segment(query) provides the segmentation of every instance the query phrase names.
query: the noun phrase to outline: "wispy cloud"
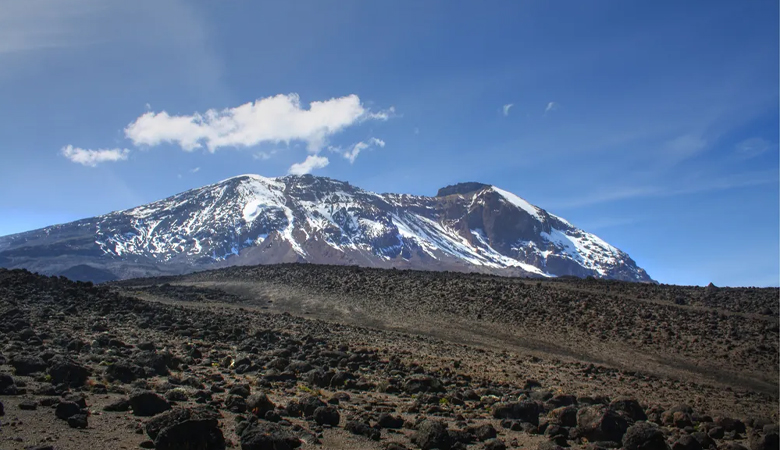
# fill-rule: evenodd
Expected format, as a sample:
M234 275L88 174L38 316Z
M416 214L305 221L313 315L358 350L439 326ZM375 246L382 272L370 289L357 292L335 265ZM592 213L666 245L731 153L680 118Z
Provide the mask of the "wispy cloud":
M575 224L585 230L593 231L635 224L643 221L644 220L636 217L601 217L594 220Z
M288 143L292 141L304 141L311 153L318 153L326 143L329 137L355 124L369 120L387 120L393 113L392 109L372 113L362 104L357 94L321 101L311 102L308 109L304 109L297 94L284 95L280 94L222 110L211 109L202 114L171 116L165 111L157 113L151 112L145 113L125 128L125 135L136 145L156 146L166 142L178 144L183 150L190 151L205 146L211 153L223 147L249 147L264 143Z
M503 107L503 114L505 117L509 115L510 109L515 105L512 103L508 103L510 104L505 104Z
M558 108L558 104L555 102L550 101L547 105L544 112L546 114L549 112L556 110Z
M113 162L127 160L130 151L127 149L113 148L115 149L103 149L93 150L80 148L67 145L61 149L61 154L72 162L84 165L90 167L95 167L99 164L105 162Z
M313 155L309 155L303 162L294 164L288 169L288 173L292 175L302 175L310 173L315 170L326 167L329 163L328 157Z
M254 159L261 160L265 161L271 159L277 152L276 148L272 150L268 151L262 151L256 152L253 156Z
M82 22L100 10L101 1L95 0L28 0L23 2L9 1L0 1L0 55L7 53L16 53L56 48L69 47L94 41L96 37L88 34L88 31L77 25Z
M672 197L764 185L778 182L778 175L776 170L763 171L742 173L730 176L719 177L715 179L704 179L683 181L676 184L640 186L615 186L610 189L594 192L581 197L560 202L551 201L545 204L553 209L589 207L593 205L637 198Z
M190 170L191 173L196 173L200 171L200 167L196 167Z
M384 141L380 139L372 137L367 141L362 141L357 143L352 146L353 147L342 154L347 159L348 159L351 164L354 163L360 153L360 152L373 146L382 147L382 148L386 145Z
M755 157L760 155L772 148L772 143L762 138L750 138L741 142L736 145L736 151L738 156L747 159Z
M682 135L675 138L664 143L661 149L661 156L668 162L679 162L690 158L700 153L706 149L707 145L707 141L698 134L692 133Z

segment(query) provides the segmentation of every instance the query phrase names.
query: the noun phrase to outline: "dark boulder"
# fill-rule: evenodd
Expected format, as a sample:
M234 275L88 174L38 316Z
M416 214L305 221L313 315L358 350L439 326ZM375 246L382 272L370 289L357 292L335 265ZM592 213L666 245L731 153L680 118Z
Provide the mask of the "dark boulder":
M24 376L43 371L48 367L45 361L39 357L26 355L16 355L9 361L9 365L14 367L16 375Z
M237 384L230 388L228 392L230 395L234 395L239 396L245 399L249 397L251 393L251 389L249 385L243 384Z
M452 445L450 436L447 429L447 425L443 422L431 420L423 420L417 427L416 431L411 438L412 442L418 446L423 450L437 449L444 450L449 450Z
M366 437L370 439L378 441L381 435L380 431L376 429L371 427L367 424L359 421L351 420L347 421L344 427L345 431L349 432L356 435L361 435Z
M323 388L329 387L332 379L336 373L331 371L325 372L324 370L318 369L306 373L303 377L303 379L308 385L316 387Z
M129 411L130 407L131 407L129 399L120 399L104 406L102 410L109 412L122 412Z
M506 444L501 440L497 439L491 439L485 443L483 447L484 450L506 450L507 448Z
M644 410L636 399L625 397L620 397L610 402L610 408L622 414L633 421L647 421L647 416Z
M58 385L63 384L70 387L80 387L84 385L90 373L89 369L81 365L70 359L59 356L56 356L50 360L50 365L47 372L51 379L52 384Z
M717 444L707 433L698 431L691 433L691 436L695 438L700 444L703 449L717 449Z
M205 407L191 408L176 409L155 416L147 422L145 429L150 438L154 440L155 448L159 450L192 449L205 450L225 450L225 441L218 422L219 414Z
M597 441L611 441L620 442L628 427L628 423L625 417L605 406L590 406L580 409L577 414L577 432L579 436L587 438L590 442Z
M452 447L455 447L461 445L468 445L472 443L474 439L473 435L469 432L465 430L458 430L448 429L447 432L449 436L449 440Z
M492 424L487 423L482 425L474 427L469 428L468 431L474 436L476 440L480 441L480 442L489 440L497 437L497 433L495 429Z
M147 417L156 415L162 413L171 409L171 405L161 396L151 391L136 391L130 394L129 401L134 415Z
M22 410L36 410L38 406L38 402L31 400L23 400L18 404L18 408Z
M72 428L84 429L88 427L88 422L87 415L82 413L70 416L67 420L68 425Z
M236 395L228 395L225 401L224 405L227 410L231 412L238 413L244 413L247 409L246 399Z
M277 424L268 422L259 421L250 424L240 432L240 444L242 450L289 450L300 447L301 443L300 439L296 437Z
M572 406L565 406L563 407L557 408L551 411L548 415L550 423L558 424L565 427L575 427L577 424L577 408Z
M744 423L740 420L727 417L717 417L714 422L718 426L722 427L726 433L727 432L734 431L740 434L746 433L746 427Z
M246 400L246 410L250 412L259 417L264 417L266 413L275 409L274 403L269 399L265 393L260 392L250 395Z
M105 371L105 376L108 381L118 381L124 383L130 383L140 378L146 378L146 373L142 367L125 361L119 361L108 366Z
M682 435L677 441L672 444L672 450L702 450L701 444L691 435Z
M750 450L778 450L780 447L780 439L776 427L763 435L756 432L750 433L749 440Z
M136 365L151 371L153 374L163 376L169 374L169 369L168 367L169 359L168 355L161 354L151 351L145 351L140 353L134 358L134 362Z
M433 377L422 374L413 374L405 379L403 383L403 390L409 394L414 394L424 392L444 392L441 383Z
M395 417L387 413L383 413L379 415L377 421L377 425L382 428L393 429L399 429L403 427L404 423L404 419L399 416Z
M648 422L640 421L629 427L623 437L623 447L627 450L668 450L664 435L660 428Z
M326 406L320 406L314 410L313 415L314 421L319 425L329 425L334 427L338 426L340 419L340 415L337 409L332 407Z
M314 411L318 408L322 406L328 406L327 404L318 398L312 395L307 395L296 402L302 415L308 417L314 415Z
M575 395L570 395L558 394L546 401L547 405L552 409L567 406L572 406L577 404L577 399Z
M12 376L4 373L0 373L0 395L18 395L18 389Z
M492 413L493 417L497 419L510 419L523 421L538 426L539 424L539 419L540 409L538 404L533 402L511 402L507 403L498 403L493 406Z
M82 409L76 402L66 401L62 401L57 404L55 411L55 416L60 419L65 420L74 415L81 413Z

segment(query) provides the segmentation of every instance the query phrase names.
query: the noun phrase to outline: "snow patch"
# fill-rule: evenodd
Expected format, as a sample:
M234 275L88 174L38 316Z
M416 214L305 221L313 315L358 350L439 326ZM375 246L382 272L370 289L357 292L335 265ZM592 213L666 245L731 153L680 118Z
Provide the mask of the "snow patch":
M505 199L512 204L523 210L538 220L543 221L542 217L539 213L539 208L535 207L525 200L510 192L501 189L494 186L492 186L491 189L501 195Z

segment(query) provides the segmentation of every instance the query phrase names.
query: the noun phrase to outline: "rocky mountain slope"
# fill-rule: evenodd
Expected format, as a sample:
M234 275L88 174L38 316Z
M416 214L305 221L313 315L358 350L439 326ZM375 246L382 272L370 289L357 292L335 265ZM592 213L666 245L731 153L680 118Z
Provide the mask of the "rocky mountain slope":
M0 238L0 267L25 268L47 274L63 274L73 279L100 281L140 276L187 273L196 270L227 266L295 262L473 272L542 277L567 275L648 282L652 279L626 253L513 194L493 186L477 183L464 183L440 189L436 197L372 193L340 181L308 175L271 178L245 174L132 209Z

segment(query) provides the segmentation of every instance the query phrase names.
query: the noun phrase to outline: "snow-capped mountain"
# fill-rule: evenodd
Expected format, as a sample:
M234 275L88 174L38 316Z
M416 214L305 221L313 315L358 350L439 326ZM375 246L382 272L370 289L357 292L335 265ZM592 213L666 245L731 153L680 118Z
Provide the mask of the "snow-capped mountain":
M441 270L471 271L511 275L550 276L574 275L647 282L652 279L625 253L596 237L498 187L477 183L463 183L440 189L436 197L372 193L337 180L308 175L267 178L255 175L242 175L128 210L0 238L0 267L23 267L41 272L99 281L136 276L179 273L231 265L300 262Z

